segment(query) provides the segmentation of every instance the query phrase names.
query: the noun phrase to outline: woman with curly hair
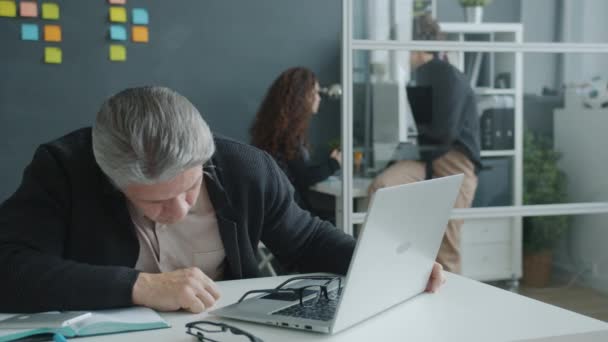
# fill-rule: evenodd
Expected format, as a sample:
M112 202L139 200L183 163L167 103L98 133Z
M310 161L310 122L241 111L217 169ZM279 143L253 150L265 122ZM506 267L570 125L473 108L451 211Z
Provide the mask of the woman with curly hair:
M317 112L320 104L319 83L314 73L308 69L301 67L294 67L283 72L271 85L257 113L250 131L253 145L271 154L288 177L295 188L295 199L300 206L311 211L311 206L305 195L308 188L312 185L327 178L340 168L341 154L338 149L333 150L325 162L317 164L311 163L307 133L311 119Z

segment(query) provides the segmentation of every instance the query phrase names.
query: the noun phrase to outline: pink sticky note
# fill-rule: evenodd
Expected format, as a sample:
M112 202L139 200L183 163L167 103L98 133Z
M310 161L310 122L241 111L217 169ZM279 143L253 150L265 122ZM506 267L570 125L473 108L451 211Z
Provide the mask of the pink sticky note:
M126 0L109 0L107 1L111 4L121 5L125 5L126 4Z
M21 17L38 17L38 5L36 2L32 1L22 1L19 3L20 9L20 13Z

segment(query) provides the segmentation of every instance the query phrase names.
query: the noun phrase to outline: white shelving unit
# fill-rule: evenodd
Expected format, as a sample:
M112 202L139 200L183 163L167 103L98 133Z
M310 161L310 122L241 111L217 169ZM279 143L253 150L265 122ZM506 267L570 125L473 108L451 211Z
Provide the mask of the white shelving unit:
M465 276L484 281L511 279L516 284L522 273L522 218L509 215L504 217L492 218L467 218L463 226L461 243L462 255L462 271ZM464 72L466 63L473 59L469 73L472 78L472 85L478 97L491 96L508 96L513 98L515 127L513 150L485 150L481 152L482 159L501 157L511 158L513 167L511 184L512 182L513 205L518 206L522 205L523 164L522 123L523 110L522 63L521 53L480 53L469 52L467 61L464 52L452 52L448 55L456 58L455 65ZM463 42L476 40L519 43L523 42L523 26L517 23L511 24L483 23L478 24L466 23L441 23L441 30L447 35L447 39ZM510 88L494 88L494 78L503 71L512 74ZM486 79L481 81L479 71L483 54L488 58ZM480 81L486 84L479 86Z

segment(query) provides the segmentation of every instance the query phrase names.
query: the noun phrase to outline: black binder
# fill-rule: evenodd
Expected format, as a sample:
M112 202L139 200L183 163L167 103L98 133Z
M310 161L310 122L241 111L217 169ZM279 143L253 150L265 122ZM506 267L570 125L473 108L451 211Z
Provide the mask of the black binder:
M480 138L482 150L509 150L514 148L514 108L491 108L485 110L482 114L480 120Z

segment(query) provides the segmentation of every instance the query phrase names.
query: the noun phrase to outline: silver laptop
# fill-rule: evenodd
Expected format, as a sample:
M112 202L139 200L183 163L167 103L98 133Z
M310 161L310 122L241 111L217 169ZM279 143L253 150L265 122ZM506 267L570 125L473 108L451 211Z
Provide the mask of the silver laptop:
M289 328L326 333L336 333L386 310L419 294L425 290L442 238L463 179L463 174L380 189L374 195L347 274L345 278L328 275L321 279L290 282L284 287L298 290L277 291L273 293L255 293L247 299L211 312L217 316Z

